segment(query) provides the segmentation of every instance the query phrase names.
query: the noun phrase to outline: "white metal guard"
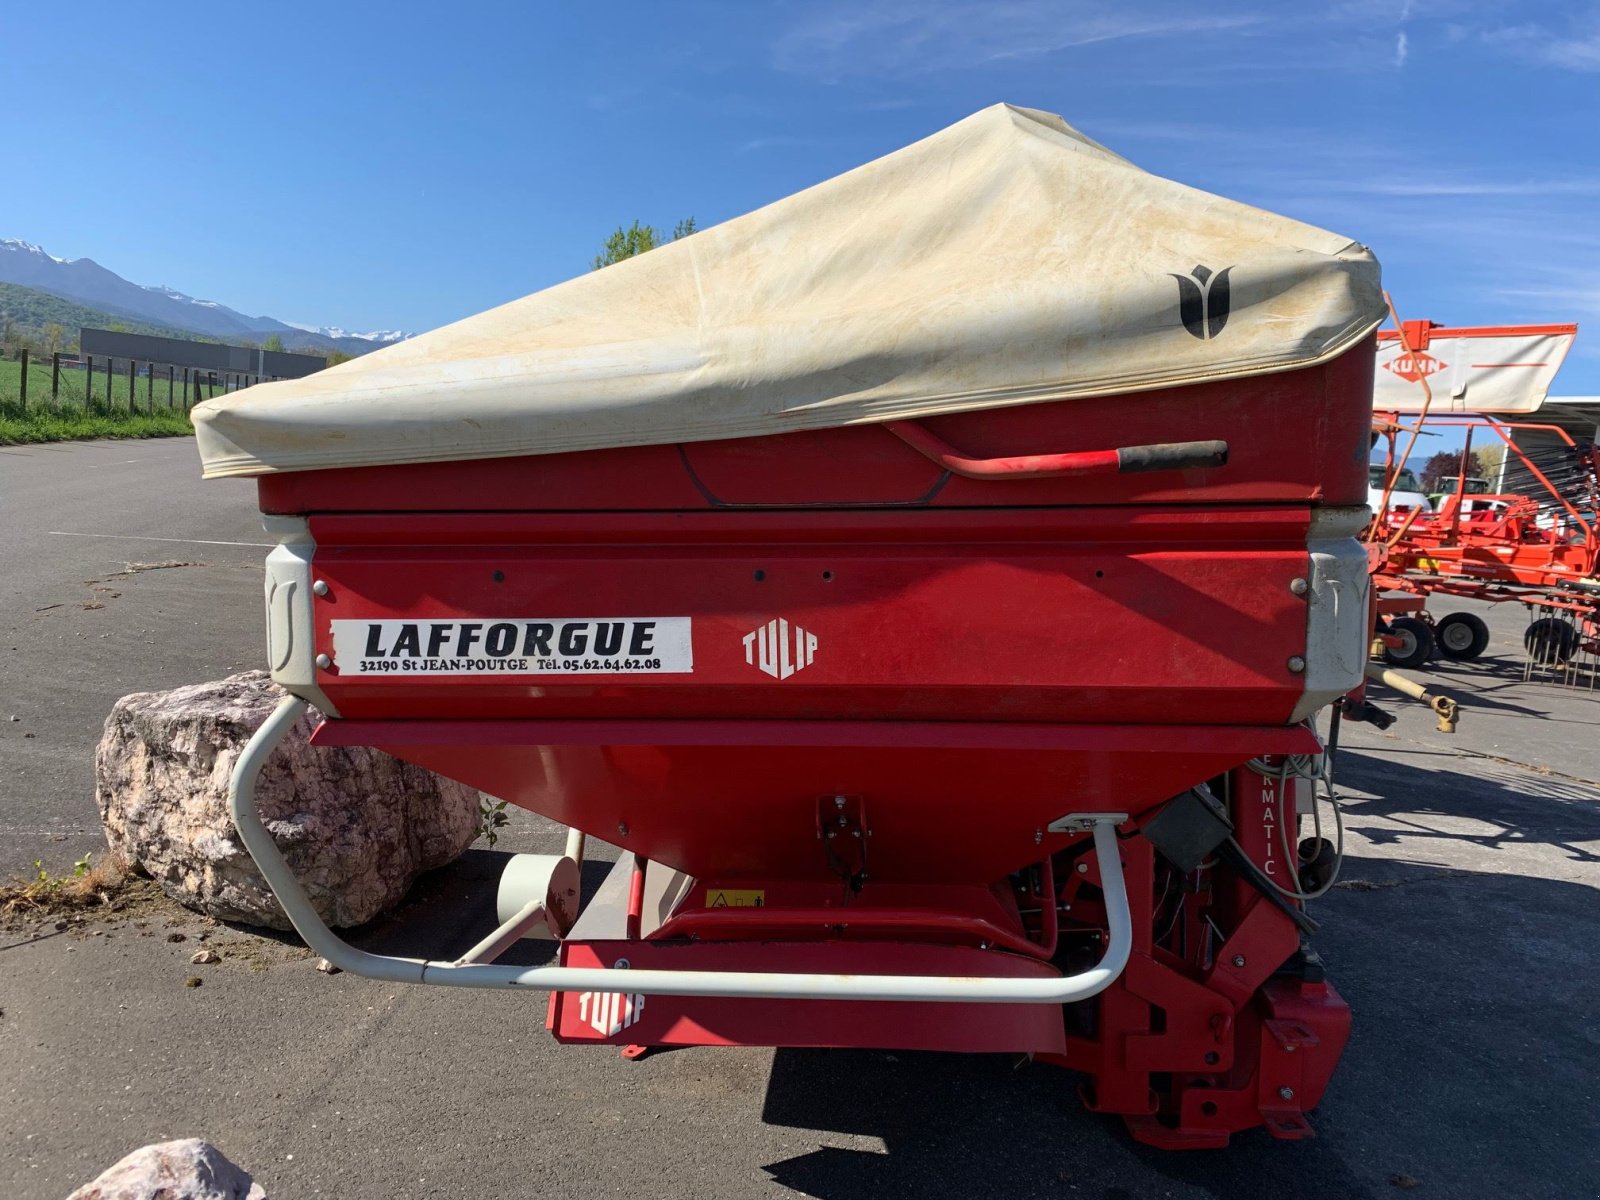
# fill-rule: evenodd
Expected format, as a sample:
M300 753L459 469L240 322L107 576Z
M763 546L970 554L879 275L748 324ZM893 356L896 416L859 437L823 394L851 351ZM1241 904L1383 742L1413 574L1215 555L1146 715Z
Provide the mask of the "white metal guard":
M1127 965L1132 943L1131 920L1115 831L1124 814L1083 814L1081 820L1090 825L1108 914L1109 939L1099 964L1071 976L1035 978L873 975L514 966L485 963L430 961L375 954L356 948L335 934L320 918L258 814L253 792L264 761L306 709L306 702L293 696L284 699L250 740L235 766L230 785L231 816L245 845L298 932L314 952L342 970L383 981L468 987L636 993L650 995L971 1003L1062 1004L1094 996L1110 985Z

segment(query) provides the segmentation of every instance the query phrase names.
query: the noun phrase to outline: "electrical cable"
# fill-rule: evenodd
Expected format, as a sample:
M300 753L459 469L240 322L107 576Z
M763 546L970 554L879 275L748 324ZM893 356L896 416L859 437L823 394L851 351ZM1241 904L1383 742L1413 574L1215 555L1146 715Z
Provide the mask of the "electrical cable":
M1304 902L1322 897L1333 888L1339 877L1345 853L1345 836L1341 808L1333 785L1331 756L1325 753L1318 755L1288 755L1276 769L1260 759L1252 759L1247 764L1253 772L1277 782L1280 802L1279 837L1286 861L1295 864L1296 886L1290 889L1263 873L1263 877L1282 895ZM1300 885L1298 866L1299 853L1290 840L1287 812L1289 801L1289 780L1291 776L1297 779L1307 779L1313 783L1311 810L1315 837L1319 844L1324 840L1320 806L1324 793L1333 813L1335 834L1333 866L1326 881L1315 890L1305 891ZM1230 834L1228 841L1243 854L1242 849ZM1308 720L1305 725L1316 735L1314 723ZM1295 824L1298 831L1300 817L1297 811Z

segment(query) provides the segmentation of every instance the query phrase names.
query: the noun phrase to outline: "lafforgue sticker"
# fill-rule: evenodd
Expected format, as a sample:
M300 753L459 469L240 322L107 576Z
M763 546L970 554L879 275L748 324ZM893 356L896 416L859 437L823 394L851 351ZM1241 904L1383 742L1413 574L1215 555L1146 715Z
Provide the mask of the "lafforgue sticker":
M607 618L492 618L436 621L339 619L330 622L336 668L342 673L425 675L637 673L683 674L694 672L690 617Z

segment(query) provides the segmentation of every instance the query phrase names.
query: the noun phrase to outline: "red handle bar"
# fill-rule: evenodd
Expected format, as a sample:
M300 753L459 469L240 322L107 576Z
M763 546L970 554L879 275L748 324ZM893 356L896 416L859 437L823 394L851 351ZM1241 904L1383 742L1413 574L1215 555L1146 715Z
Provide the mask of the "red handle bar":
M1228 443L1219 440L1143 445L1116 449L978 459L967 457L914 421L885 422L884 427L916 450L945 469L962 476L977 479L1015 479L1222 467L1228 461Z

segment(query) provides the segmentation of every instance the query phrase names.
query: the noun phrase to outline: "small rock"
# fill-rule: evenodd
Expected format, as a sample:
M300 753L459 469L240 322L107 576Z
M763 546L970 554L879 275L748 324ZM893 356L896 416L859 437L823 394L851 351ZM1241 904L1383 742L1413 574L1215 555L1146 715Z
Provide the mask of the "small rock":
M35 733L31 731L27 731L23 735L25 739L32 739L36 737Z
M338 967L325 958L320 958L316 964L315 970L328 975L334 975L342 972L342 968Z
M185 979L184 984L185 988L197 988L202 986L203 980L197 976L190 976Z
M69 928L69 922L65 920L57 920L54 924L54 928L56 932L62 932Z
M155 1195L167 1200L267 1200L265 1192L249 1174L221 1154L215 1147L199 1139L187 1139L146 1146L131 1153L88 1184L74 1191L67 1200L144 1200Z
M193 954L190 960L192 964L201 965L208 965L218 963L221 957L215 950L207 949L202 949Z
M11 722L20 722L21 718L17 715L12 715L7 719Z
M186 939L186 934L179 932L168 933L166 940L170 943L183 943Z
M1390 1176L1388 1181L1392 1186L1404 1190L1416 1188L1420 1181L1409 1174L1399 1173Z

